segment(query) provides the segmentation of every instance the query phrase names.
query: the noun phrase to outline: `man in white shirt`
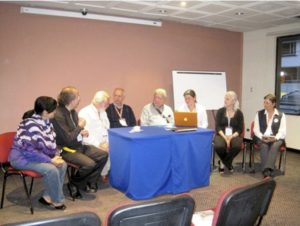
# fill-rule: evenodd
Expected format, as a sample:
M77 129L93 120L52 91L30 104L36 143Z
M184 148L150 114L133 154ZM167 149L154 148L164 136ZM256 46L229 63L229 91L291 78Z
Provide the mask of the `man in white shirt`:
M144 126L146 125L151 126L149 125L156 126L165 125L169 124L173 125L174 123L174 114L171 108L168 106L164 104L166 100L167 96L166 90L162 89L156 89L154 93L153 100L153 102L148 104L143 108L141 116L141 125Z
M98 91L94 96L91 104L85 107L79 111L79 117L85 119L86 121L85 129L89 132L89 137L83 137L83 143L88 145L92 145L104 151L108 152L109 148L108 137L108 131L110 124L107 115L105 111L109 104L109 94L104 91ZM107 177L110 166L110 161L108 160L101 173L102 177Z

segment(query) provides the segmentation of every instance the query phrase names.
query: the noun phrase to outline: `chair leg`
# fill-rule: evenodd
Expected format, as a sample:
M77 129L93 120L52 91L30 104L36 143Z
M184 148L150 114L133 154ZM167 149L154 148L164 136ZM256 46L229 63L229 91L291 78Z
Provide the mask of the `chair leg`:
M73 175L72 168L73 167L68 166L67 169L67 173L68 183L72 182L71 181L71 175ZM72 201L75 201L75 198L72 194L72 192L70 186L67 186L69 191L70 196L72 199Z
M213 172L214 171L216 167L215 160L215 154L216 156L214 149L214 144L212 144L211 155L211 172Z
M34 178L32 176L31 180L29 193L31 196L33 186Z
M283 153L283 172L282 170L284 176L285 173L286 163L286 157L287 153L286 149Z
M27 198L29 202L31 214L34 214L34 212L31 199L30 194L28 190L28 188L26 183L25 176L23 175L19 175L22 177L25 191L26 193Z
M244 142L244 147L242 151L243 151L242 164L242 169L245 174L246 171L246 156L247 148L247 144L248 143Z
M249 145L249 167L251 170L252 166L252 157L253 145L251 142Z
M283 175L285 174L285 170L286 156L286 151L284 151L280 153L279 163L278 168L282 174Z
M4 177L2 189L1 204L1 210L3 208L4 202L5 191L6 185L7 176L8 176L6 172L4 173Z
M251 144L249 156L250 160L249 159L249 164L251 171L250 169L250 173L255 173L255 152L253 144Z

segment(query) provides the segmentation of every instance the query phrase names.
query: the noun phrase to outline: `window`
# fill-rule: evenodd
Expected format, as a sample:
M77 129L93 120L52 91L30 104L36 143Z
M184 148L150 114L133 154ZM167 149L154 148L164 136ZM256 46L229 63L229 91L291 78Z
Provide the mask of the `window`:
M286 57L287 56L295 56L296 54L296 41L283 41L282 44L282 56Z
M297 35L281 37L277 38L277 54L276 77L276 91L277 99L279 100L278 107L281 111L287 114L300 115L300 34Z

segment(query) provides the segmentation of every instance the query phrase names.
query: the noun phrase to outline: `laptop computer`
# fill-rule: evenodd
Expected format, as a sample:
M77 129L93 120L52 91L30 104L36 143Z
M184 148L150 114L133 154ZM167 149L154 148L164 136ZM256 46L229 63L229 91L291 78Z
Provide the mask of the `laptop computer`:
M174 112L175 123L175 127L172 131L179 132L193 131L197 130L197 124L198 126L197 117L197 112Z

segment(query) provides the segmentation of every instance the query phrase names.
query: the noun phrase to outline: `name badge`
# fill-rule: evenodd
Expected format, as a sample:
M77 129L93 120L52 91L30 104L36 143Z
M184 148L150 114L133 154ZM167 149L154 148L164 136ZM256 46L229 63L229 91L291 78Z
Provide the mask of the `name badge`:
M125 127L128 126L125 119L124 118L120 118L122 119L119 119L119 123L123 126Z
M225 130L225 135L227 136L231 136L233 134L233 130L232 127L226 127Z
M77 137L77 141L80 142L84 139L83 138L81 134L80 133Z

